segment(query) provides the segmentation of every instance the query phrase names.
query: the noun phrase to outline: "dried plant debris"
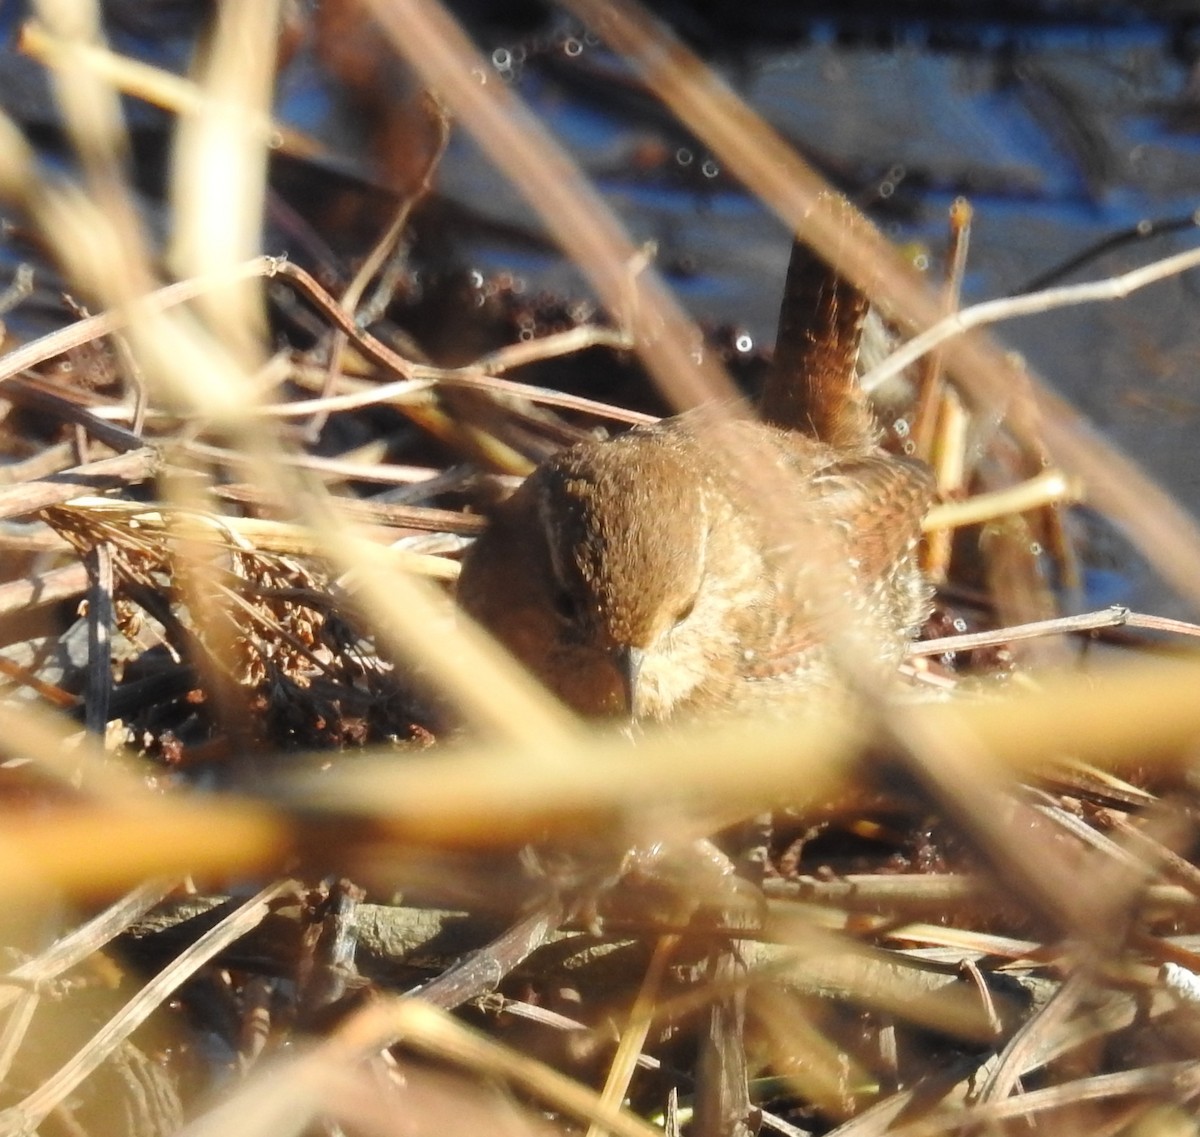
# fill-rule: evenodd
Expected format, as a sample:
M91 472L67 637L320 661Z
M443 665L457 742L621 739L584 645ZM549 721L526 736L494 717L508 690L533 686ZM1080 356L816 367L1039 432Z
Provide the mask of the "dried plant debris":
M112 703L134 747L179 768L229 760L248 742L256 752L353 746L389 740L427 741L428 729L413 719L420 703L389 662L381 659L370 639L338 605L326 572L298 558L256 550L215 515L191 516L180 512L166 525L162 513L140 507L117 508L99 502L59 506L43 512L46 522L83 555L105 548L113 562L114 659Z
M8 246L23 266L1 300L0 478L0 887L6 896L0 1005L0 1134L223 1133L803 1134L1195 1131L1200 895L1193 624L1118 607L1079 613L1088 548L1118 525L1144 560L1194 600L1195 525L1017 361L963 327L1128 293L1200 262L1192 250L1097 282L959 310L973 216L965 201L952 207L942 278L924 277L671 33L629 4L575 0L518 28L487 24L489 61L439 5L327 0L320 5L205 5L206 47L187 81L119 56L42 4L21 45L55 75L57 142L78 142L70 173L49 179L12 119L0 120ZM602 621L605 539L649 556L657 520L688 521L684 490L693 474L729 515L762 517L763 560L801 556L811 588L738 678L755 691L820 643L836 692L744 715L634 722L649 651L618 639L665 595L660 657L687 642L697 602L649 578ZM685 253L638 244L519 102L525 68L552 85L605 84L638 112L637 145L597 157L592 170L643 167L652 190L702 186L716 218L736 175L798 234L775 355L734 324L694 328L661 278L707 286ZM616 716L593 723L553 700L454 609L455 580L496 544L478 535L516 513L524 524L507 616L541 590L543 631L558 647L587 645ZM587 463L561 484L535 470L569 446L602 455L629 428L642 440L697 432L653 517L588 529ZM859 616L877 606L883 549L900 566L906 601L887 638L897 677L844 666L828 582L860 585ZM273 67L296 59L323 73L354 112L335 144L272 121ZM496 215L472 214L440 184L448 154L470 135L488 158ZM812 485L776 480L761 424L740 423L760 400L778 429L804 434ZM532 288L517 267L480 268L460 252L481 234L490 264L569 254L556 288ZM169 201L147 200L146 149L162 159L173 114L181 118ZM113 84L160 108L126 147ZM817 489L838 540L793 522ZM165 204L173 221L169 250L141 222ZM542 674L572 704L566 650ZM262 216L293 260L257 254ZM703 515L699 579L714 563L713 515ZM537 223L506 201L510 181L541 216ZM569 62L605 41L608 64ZM509 646L536 653L519 618Z

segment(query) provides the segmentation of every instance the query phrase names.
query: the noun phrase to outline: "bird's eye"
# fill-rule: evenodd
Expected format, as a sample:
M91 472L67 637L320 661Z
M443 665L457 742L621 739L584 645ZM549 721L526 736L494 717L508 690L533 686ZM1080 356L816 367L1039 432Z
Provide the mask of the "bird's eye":
M682 623L690 617L694 611L695 607L695 598L693 597L684 604L677 612L675 618L675 625Z
M583 614L582 606L576 597L568 589L560 588L555 591L553 598L554 609L559 617L565 622L571 624L576 624L580 622Z

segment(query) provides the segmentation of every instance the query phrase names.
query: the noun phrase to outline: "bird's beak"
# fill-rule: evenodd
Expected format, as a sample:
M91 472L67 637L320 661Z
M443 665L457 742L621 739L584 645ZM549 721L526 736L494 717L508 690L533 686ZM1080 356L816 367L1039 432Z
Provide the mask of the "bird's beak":
M639 678L645 655L642 649L632 646L626 646L617 651L616 664L621 679L626 708L631 718L635 716L638 703L637 695Z

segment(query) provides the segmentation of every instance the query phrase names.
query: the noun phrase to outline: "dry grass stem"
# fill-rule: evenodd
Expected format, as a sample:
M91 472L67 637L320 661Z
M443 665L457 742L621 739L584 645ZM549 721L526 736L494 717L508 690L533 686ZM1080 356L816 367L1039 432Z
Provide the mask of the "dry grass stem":
M1125 298L1137 290L1200 266L1200 248L1169 256L1103 280L1049 289L1036 293L979 303L946 316L898 349L884 362L863 376L863 385L872 391L934 349L970 329L1024 316L1052 311L1057 308Z
M116 53L95 44L71 52L70 63L87 67L95 76L125 94L131 95L181 116L203 112L208 96L200 87L174 73ZM245 116L242 121L244 129L253 133L271 148L299 157L312 157L319 153L319 146L304 134L265 117ZM49 67L64 66L66 62L63 43L35 19L21 25L18 49Z
M962 501L949 502L932 507L923 522L923 527L927 533L979 524L1008 515L1038 509L1049 505L1078 503L1085 498L1085 486L1082 479L1068 476L1058 470L1049 470L1028 480L1003 490L976 494Z
M964 651L1048 635L1074 634L1114 627L1129 627L1173 633L1186 636L1200 636L1200 625L1132 612L1122 606L1115 606L1103 611L1053 619L972 634L964 634L920 641L910 646L909 654L915 656L934 655L949 651Z
M73 321L23 344L6 328L0 367L0 542L7 570L0 584L0 874L9 962L0 982L0 1133L98 1132L82 1111L92 1094L142 1133L448 1132L645 1134L676 1131L690 1101L700 1137L749 1137L761 1106L776 1133L912 1134L1024 1123L1100 1132L1143 1121L1146 1102L1183 1112L1197 1093L1190 981L1200 972L1200 874L1195 858L1200 657L1186 647L1200 625L1119 607L1076 615L1067 594L1080 578L1072 506L1086 498L1183 597L1200 602L1200 532L1187 512L977 328L1074 304L1113 300L1200 265L1194 249L1097 282L958 308L971 207L959 204L946 286L934 289L699 57L631 0L563 0L629 69L630 90L651 98L909 340L863 379L872 389L924 357L914 429L896 393L877 393L886 447L934 455L943 500L924 519L939 602L894 686L856 652L851 605L827 600L846 569L804 514L808 493L737 433L751 409L721 360L751 383L769 363L720 328L706 339L612 207L502 74L437 0L216 4L188 80L109 51L99 0L39 0L20 47L45 66L73 167L45 159L12 113L0 114L0 194L33 265L0 300L6 324ZM754 684L793 666L811 636L832 642L838 693L769 713L674 722L588 722L553 698L453 604L462 553L545 456L617 426L653 425L665 403L686 410L707 451L746 493L728 504L761 513L767 556L805 566L804 614L755 661ZM438 182L460 131L524 199L595 298L533 294L517 271L444 282L432 268L461 207ZM282 67L298 57L340 86L370 144L337 154L272 118ZM161 241L121 112L124 92L176 114ZM543 504L536 504L532 559L518 571L570 623ZM297 262L260 255L266 223L297 249ZM499 236L540 258L545 242L520 221ZM221 1080L213 1107L200 1115L201 1087Z

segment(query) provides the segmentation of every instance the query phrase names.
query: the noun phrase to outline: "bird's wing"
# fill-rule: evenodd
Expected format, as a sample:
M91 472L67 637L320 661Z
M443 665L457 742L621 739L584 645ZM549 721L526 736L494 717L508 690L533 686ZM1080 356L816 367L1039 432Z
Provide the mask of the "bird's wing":
M891 565L906 553L920 533L921 521L932 500L934 485L932 472L921 461L878 454L835 462L814 475L812 490L831 514L846 520L849 554L858 560L860 574L869 579L885 574Z

